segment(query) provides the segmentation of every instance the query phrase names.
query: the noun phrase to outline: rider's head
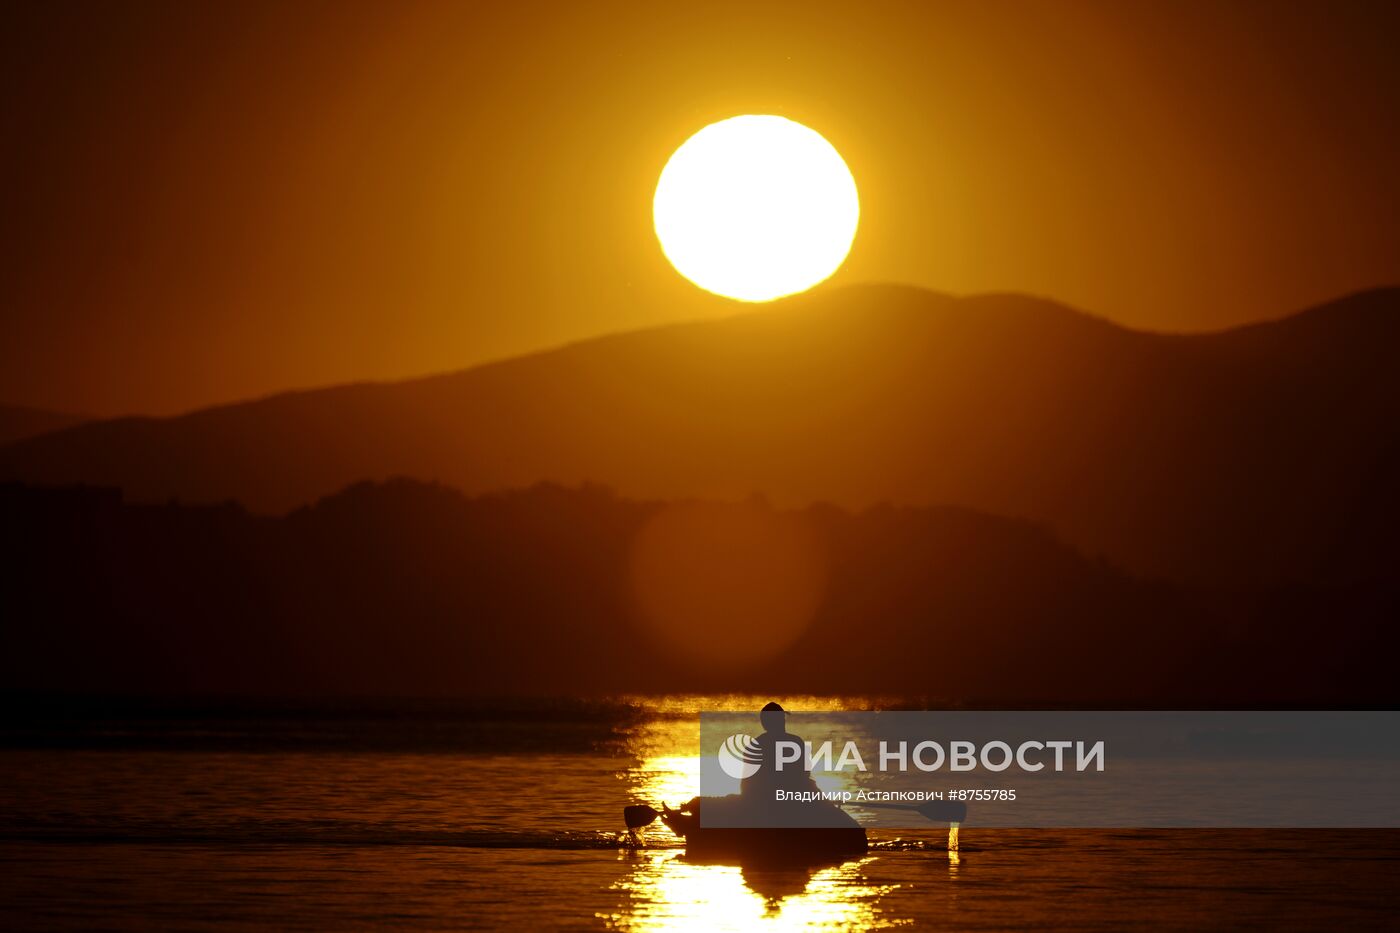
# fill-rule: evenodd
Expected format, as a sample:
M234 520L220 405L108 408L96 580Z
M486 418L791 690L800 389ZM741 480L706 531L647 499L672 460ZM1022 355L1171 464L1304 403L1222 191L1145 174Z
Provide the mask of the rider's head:
M760 711L760 722L766 732L781 733L785 732L785 712L781 706L775 702L770 702Z

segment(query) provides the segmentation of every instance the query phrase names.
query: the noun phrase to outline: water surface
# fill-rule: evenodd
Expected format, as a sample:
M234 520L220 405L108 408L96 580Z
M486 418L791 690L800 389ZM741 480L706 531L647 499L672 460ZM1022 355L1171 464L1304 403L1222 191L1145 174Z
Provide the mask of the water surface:
M485 705L384 710L207 712L40 716L8 723L0 764L0 903L5 927L27 929L160 928L533 928L642 930L851 929L930 926L991 930L1030 926L1070 929L1170 928L1385 928L1399 915L1400 833L1390 831L1037 831L964 828L961 851L948 853L944 829L875 832L868 857L808 870L767 870L693 862L664 827L651 830L641 851L619 845L620 809L626 802L677 803L695 794L696 707L751 702L751 698L668 698L607 704Z

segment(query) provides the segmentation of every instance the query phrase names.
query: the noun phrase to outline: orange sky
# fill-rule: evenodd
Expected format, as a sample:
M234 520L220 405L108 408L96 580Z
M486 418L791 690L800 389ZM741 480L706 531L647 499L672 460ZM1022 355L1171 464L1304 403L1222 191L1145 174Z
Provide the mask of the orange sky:
M37 5L8 12L0 98L7 132L0 401L104 414L173 411L297 386L420 375L605 332L731 309L680 280L658 252L650 225L650 193L669 152L703 124L740 112L777 112L817 128L844 154L862 191L862 226L850 258L832 282L903 281L957 293L1012 289L1050 296L1134 326L1188 331L1278 315L1347 291L1400 281L1400 69L1392 50L1398 8L1383 4L1052 3L791 4L227 4Z

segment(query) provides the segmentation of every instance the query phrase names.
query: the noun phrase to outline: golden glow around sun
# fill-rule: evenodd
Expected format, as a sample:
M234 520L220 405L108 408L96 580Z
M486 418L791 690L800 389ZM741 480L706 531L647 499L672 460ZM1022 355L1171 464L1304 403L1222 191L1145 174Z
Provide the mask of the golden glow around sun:
M707 291L745 301L767 301L805 290L826 279L841 265L850 249L859 221L859 204L855 181L841 156L820 134L794 121L771 115L742 115L703 127L676 150L661 173L653 201L655 230L666 257L683 276Z

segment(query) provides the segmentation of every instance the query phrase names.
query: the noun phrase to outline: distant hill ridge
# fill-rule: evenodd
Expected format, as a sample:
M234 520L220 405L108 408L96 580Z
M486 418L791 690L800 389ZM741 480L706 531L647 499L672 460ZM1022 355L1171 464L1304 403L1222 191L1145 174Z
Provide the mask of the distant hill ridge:
M1012 295L953 298L903 286L860 286L812 293L734 316L612 335L455 373L388 384L360 384L286 394L166 419L123 419L82 425L0 447L0 477L46 483L83 482L119 486L134 500L239 501L258 512L281 513L360 480L409 475L479 493L542 482L604 483L632 497L742 497L759 492L778 502L949 504L1046 523L1072 544L1143 574L1210 583L1351 579L1383 572L1367 542L1396 519L1400 441L1400 369L1393 362L1400 331L1400 289L1366 291L1278 321L1213 334L1172 335L1135 332L1048 301Z
M62 429L90 420L84 416L19 406L0 405L0 445Z

